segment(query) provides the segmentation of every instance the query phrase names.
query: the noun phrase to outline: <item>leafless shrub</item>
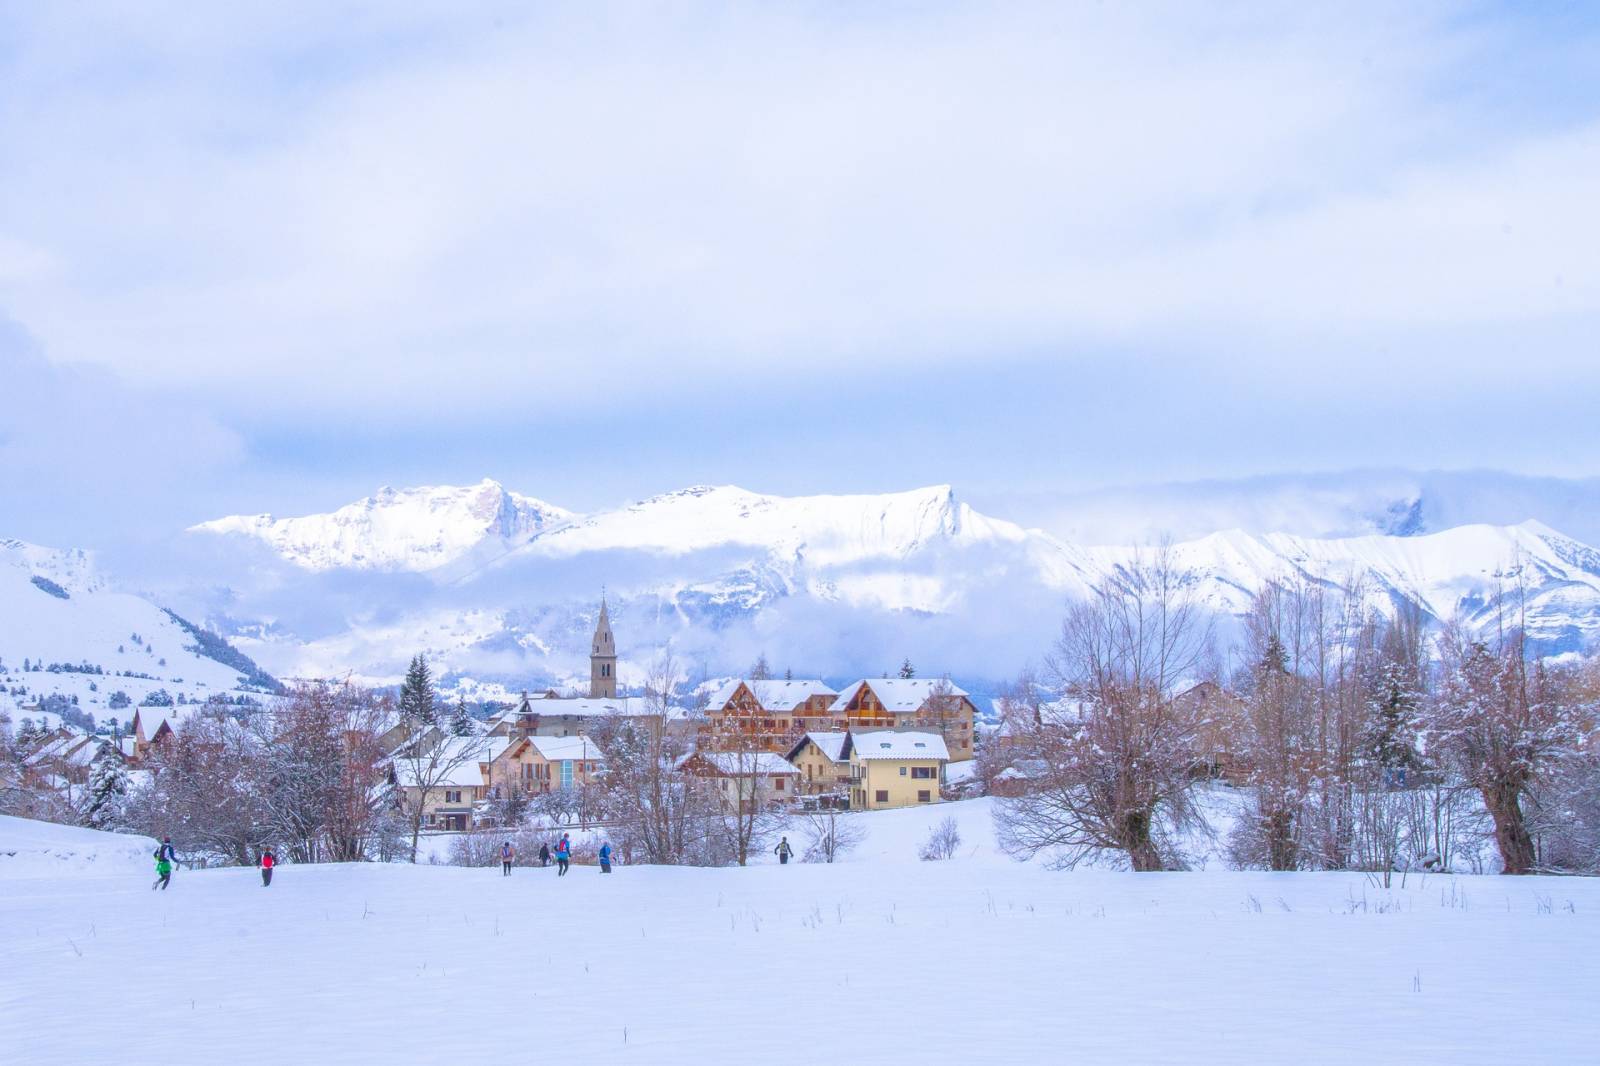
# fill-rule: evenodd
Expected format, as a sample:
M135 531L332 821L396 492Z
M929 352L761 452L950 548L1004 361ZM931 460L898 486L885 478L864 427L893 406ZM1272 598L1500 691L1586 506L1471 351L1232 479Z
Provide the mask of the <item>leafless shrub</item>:
M958 825L954 817L947 817L933 827L919 850L919 858L924 861L941 861L951 859L956 853L961 841Z

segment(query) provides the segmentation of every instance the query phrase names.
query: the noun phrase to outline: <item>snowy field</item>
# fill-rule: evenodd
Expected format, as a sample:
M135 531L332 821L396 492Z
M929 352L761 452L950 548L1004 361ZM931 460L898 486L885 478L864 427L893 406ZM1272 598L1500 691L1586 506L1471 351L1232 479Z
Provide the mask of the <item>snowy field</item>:
M999 857L982 801L865 816L873 834L848 864L716 870L620 867L609 878L582 866L558 881L553 870L472 870L426 866L283 867L269 890L252 870L179 871L168 893L152 893L147 862L130 861L124 837L93 858L86 832L0 818L0 1059L22 1063L432 1063L613 1057L640 1063L908 1062L1079 1063L1592 1062L1600 1039L1600 880L1435 876L1385 891L1361 876L1321 874L1052 872ZM954 861L920 864L913 851L931 822L955 812L967 841Z

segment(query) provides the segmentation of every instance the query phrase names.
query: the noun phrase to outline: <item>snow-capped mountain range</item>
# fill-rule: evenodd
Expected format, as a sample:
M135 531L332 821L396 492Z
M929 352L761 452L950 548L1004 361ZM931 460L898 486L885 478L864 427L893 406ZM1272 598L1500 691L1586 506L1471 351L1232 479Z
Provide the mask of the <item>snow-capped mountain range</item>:
M574 681L586 675L587 633L604 587L628 672L637 683L655 650L669 642L685 668L732 674L764 652L776 668L835 678L881 670L909 656L927 671L948 671L962 678L1002 678L1046 652L1065 605L1135 554L1133 547L1085 545L980 513L944 485L881 495L773 496L730 486L691 488L584 515L485 482L470 486L387 489L327 514L294 517L230 516L199 524L182 535L186 573L140 578L143 595L209 625L277 677L345 675L391 682L414 652L426 652L453 682L481 693ZM1360 576L1378 606L1408 602L1433 615L1491 627L1517 595L1532 632L1552 651L1583 647L1600 638L1600 551L1532 519L1509 525L1468 524L1428 533L1326 537L1222 529L1172 545L1178 560L1199 576L1206 599L1224 614L1240 612L1265 581L1286 575L1345 586ZM86 556L17 546L5 556L26 585L6 593L48 599L27 578L68 575L87 602L98 581ZM28 653L29 626L0 629L0 655L8 661Z
M286 560L314 572L341 568L424 571L449 563L490 541L513 545L572 519L571 513L536 499L505 490L500 484L487 479L472 487L430 487L399 491L384 486L374 495L326 514L279 519L267 514L226 517L194 526L192 532L245 535L265 542Z

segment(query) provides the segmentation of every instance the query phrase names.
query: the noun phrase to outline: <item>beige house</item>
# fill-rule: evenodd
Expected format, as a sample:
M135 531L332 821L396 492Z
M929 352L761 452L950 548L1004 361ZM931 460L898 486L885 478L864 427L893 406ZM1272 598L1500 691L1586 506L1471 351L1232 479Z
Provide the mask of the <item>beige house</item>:
M802 796L833 796L847 797L850 786L850 767L848 757L844 754L848 732L808 732L786 754L786 758L796 769L799 775L799 787Z
M588 736L551 737L534 735L511 740L488 766L488 781L492 799L519 791L529 796L589 785L595 780L603 761L599 747Z
M688 774L708 780L726 805L743 810L753 802L762 808L786 805L793 802L799 794L800 772L781 756L770 752L694 752L678 761L678 766Z
M936 732L946 744L950 761L959 762L972 759L975 753L974 728L976 709L968 693L946 679L883 678L860 680L847 687L839 696L831 709L839 727L853 731L874 728L916 728Z
M870 810L912 806L938 802L949 753L943 738L935 732L891 730L876 731L854 731L849 734L843 750L849 764L851 809Z
M392 763L394 785L403 792L407 810L421 803L424 827L449 831L465 831L474 828L474 805L489 797L489 769L508 747L505 739L474 736L446 738L424 755L409 756L397 753Z

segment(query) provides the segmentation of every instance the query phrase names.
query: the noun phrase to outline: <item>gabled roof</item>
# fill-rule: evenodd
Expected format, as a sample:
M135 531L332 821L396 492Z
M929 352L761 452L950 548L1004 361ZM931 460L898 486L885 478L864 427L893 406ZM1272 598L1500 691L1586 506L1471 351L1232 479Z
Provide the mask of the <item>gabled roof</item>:
M869 688L886 709L892 713L914 713L922 708L937 685L946 685L950 696L961 698L969 695L964 689L944 679L906 678L880 678L858 680L841 692L831 709L841 713L856 697L863 687Z
M481 764L493 761L508 745L506 738L472 737L449 737L442 742L436 761L424 756L416 759L396 758L393 764L397 782L403 787L418 787L418 772L436 772L441 765L456 762L454 766L435 781L435 787L459 787L482 786L484 782Z
M845 745L849 735L847 732L808 732L791 748L785 757L791 762L796 758L807 742L813 743L831 761L836 763L844 761Z
M527 738L527 743L548 761L579 760L599 760L604 757L600 748L589 736L581 734L577 736L559 737L533 736Z
M861 760L949 760L949 753L943 738L937 733L915 731L881 730L851 732L844 752L845 756Z
M747 687L763 709L775 711L791 711L813 696L836 697L836 691L820 679L786 679L742 680L736 679L726 683L713 693L708 703L711 709L720 710L728 704L741 684Z
M799 771L782 756L769 752L694 752L678 761L679 768L694 760L702 761L718 774L724 776L743 776L748 775L779 776L798 775Z
M530 701L503 713L490 721L489 727L493 728L503 723L514 723L525 706L528 713L544 717L575 716L581 717L636 716L649 716L659 713L644 697L583 698L546 698L530 697ZM671 708L668 716L673 717L679 709Z

